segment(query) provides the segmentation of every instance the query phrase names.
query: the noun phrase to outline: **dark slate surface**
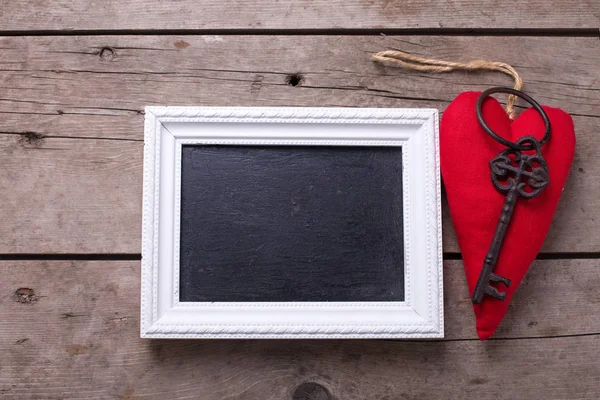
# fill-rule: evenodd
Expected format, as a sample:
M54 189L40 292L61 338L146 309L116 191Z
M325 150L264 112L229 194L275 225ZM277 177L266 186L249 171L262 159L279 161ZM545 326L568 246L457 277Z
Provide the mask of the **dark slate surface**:
M402 152L400 147L274 147L185 145L182 152L182 188L180 266L180 301L400 301L404 300L402 197Z

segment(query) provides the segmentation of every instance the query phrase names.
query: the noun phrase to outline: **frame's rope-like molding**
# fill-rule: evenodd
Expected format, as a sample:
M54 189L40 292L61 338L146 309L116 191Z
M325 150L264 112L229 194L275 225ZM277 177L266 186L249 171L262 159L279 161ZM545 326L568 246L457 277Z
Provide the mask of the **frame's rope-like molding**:
M315 123L339 123L338 120L350 120L354 123L408 123L423 122L431 119L433 109L383 109L361 108L316 108L310 107L284 108L220 107L178 107L156 106L154 107L146 107L146 112L152 113L163 122L173 122L208 121L215 122L240 120L235 122L254 122L258 120L265 122L287 123L292 122Z

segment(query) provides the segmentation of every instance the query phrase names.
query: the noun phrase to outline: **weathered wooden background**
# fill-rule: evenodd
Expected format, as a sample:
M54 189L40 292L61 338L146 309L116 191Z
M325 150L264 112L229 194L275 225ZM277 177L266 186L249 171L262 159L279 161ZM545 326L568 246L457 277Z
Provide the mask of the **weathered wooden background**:
M0 0L0 398L29 399L338 399L600 399L600 127L600 3L596 0L531 0L509 3L486 0L268 0L204 1L114 0ZM143 127L144 105L340 106L345 107L444 107L462 90L481 90L493 84L510 85L508 78L493 73L429 75L375 65L370 60L371 53L390 48L452 60L491 59L510 63L522 74L528 92L543 103L565 109L574 116L578 142L574 165L545 247L513 301L510 312L493 339L483 343L476 339L473 316L457 247L447 213L444 222L446 339L438 341L154 341L138 339Z

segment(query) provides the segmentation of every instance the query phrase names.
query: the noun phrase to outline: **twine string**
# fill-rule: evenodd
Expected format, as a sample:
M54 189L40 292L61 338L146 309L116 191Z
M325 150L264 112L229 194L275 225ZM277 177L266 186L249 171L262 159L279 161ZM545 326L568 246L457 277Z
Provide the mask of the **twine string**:
M376 53L372 56L373 60L382 63L389 62L407 69L426 72L432 72L436 73L449 72L460 70L471 71L485 70L501 72L512 77L514 81L514 89L521 90L523 83L518 73L513 67L506 63L481 60L476 60L466 63L453 62L426 58L416 56L397 50L387 50ZM514 108L517 96L511 95L507 99L506 111L510 118L514 119L516 115Z

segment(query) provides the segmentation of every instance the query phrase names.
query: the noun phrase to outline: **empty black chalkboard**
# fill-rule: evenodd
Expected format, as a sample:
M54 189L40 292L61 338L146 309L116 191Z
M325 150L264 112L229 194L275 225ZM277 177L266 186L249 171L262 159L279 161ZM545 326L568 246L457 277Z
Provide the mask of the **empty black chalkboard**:
M184 145L182 151L180 257L180 301L186 302L365 301L404 301L404 263L402 181L402 147L209 146L203 145Z

